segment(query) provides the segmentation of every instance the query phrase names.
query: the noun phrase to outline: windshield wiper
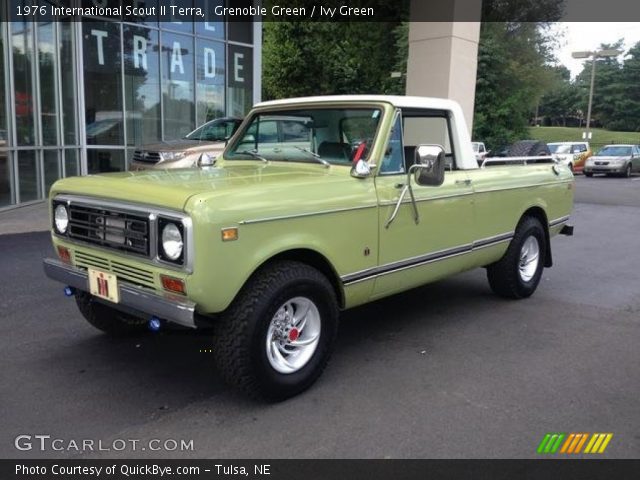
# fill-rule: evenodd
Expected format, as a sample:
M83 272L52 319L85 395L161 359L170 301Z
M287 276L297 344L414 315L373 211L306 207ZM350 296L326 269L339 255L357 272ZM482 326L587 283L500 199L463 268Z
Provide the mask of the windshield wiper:
M297 149L310 155L323 165L328 168L330 167L330 163L324 159L318 154L306 148L294 145L293 147Z
M240 154L246 154L256 159L263 161L263 162L268 164L269 160L260 155L255 151L243 150L235 153Z

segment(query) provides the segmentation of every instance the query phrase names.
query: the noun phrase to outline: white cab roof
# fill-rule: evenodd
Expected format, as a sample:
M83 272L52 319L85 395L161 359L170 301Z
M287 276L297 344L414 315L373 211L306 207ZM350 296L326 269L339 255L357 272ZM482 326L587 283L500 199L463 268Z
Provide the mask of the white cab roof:
M452 139L458 152L456 160L458 168L465 169L476 169L478 166L472 146L470 137L461 107L457 102L447 99L429 97L409 96L374 95L333 95L329 96L311 96L269 101L258 103L254 107L273 107L311 103L337 102L388 103L399 108L408 108L446 110L452 112Z
M291 98L285 99L262 102L255 105L255 107L287 105L311 102L364 102L386 102L400 108L422 108L452 110L460 107L456 102L448 99L429 97L407 96L375 95L333 95L329 96L315 96Z

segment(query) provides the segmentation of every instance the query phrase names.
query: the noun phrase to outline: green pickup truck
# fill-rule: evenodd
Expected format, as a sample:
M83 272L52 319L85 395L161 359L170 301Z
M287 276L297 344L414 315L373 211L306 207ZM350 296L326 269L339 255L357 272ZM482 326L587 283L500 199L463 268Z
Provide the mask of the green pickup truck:
M496 294L510 298L528 298L536 289L544 268L552 265L550 238L558 233L573 234L568 222L573 203L574 179L570 169L548 157L486 159L479 168L460 107L452 100L391 96L332 96L281 100L258 104L248 115L214 165L195 169L117 173L64 179L55 183L50 192L52 240L59 259L44 259L45 274L65 284L66 295L74 296L81 314L95 327L114 336L156 329L166 322L213 330L215 360L224 379L253 396L276 401L298 394L317 380L328 361L337 332L340 311L478 267L485 267L490 287Z

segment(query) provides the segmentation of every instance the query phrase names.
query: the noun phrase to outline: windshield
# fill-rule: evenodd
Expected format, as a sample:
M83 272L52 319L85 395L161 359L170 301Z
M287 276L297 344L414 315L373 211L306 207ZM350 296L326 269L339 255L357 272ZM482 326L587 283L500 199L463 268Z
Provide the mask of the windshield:
M598 156L631 156L631 147L627 146L605 146L598 152Z
M474 152L479 152L480 144L478 143L472 143L472 145Z
M187 135L184 138L191 140L204 141L209 141L213 142L218 141L224 141L231 137L241 122L241 120L234 119L224 120L217 119L219 120L214 120L203 125Z
M374 141L381 115L381 110L376 108L300 108L275 112L261 113L254 115L236 141L225 153L225 158L237 160L253 160L257 159L278 161L315 162L323 160L332 164L348 165L359 159L365 159Z

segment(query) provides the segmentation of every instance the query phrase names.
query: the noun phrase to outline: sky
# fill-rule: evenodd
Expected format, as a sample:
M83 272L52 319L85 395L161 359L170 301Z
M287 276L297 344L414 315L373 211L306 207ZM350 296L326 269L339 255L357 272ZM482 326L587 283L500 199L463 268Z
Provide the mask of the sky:
M640 41L640 23L622 22L560 22L554 26L554 31L558 33L564 32L564 36L560 41L560 47L556 54L560 63L566 66L571 72L573 78L581 72L583 61L571 58L572 51L587 51L597 49L601 43L612 43L621 38L625 39L625 46L627 50Z

